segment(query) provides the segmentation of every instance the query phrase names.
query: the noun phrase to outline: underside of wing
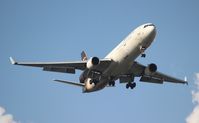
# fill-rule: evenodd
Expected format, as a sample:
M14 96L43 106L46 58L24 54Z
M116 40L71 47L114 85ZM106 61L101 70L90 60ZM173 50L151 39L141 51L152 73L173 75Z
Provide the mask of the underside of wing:
M148 66L145 66L137 62L134 62L132 66L128 71L127 74L132 75L134 75L136 77L141 77L140 80L140 81L144 82L155 83L161 84L165 81L167 82L178 83L187 84L187 81L186 80L182 80L171 76L165 74L157 71L149 73L146 73L147 67Z
M82 61L66 62L17 62L11 57L10 56L10 60L12 64L17 65L27 66L36 67L42 67L44 71L62 72L67 73L75 73L75 69L84 70L86 67L86 61Z
M182 80L171 76L165 74L157 71L156 73L155 71L155 73L151 75L151 77L160 79L160 80L174 83L178 83L187 84L187 81L186 80Z
M15 65L29 66L34 67L39 67L43 68L44 71L61 72L66 73L70 73L74 74L76 69L80 70L84 70L87 69L87 61L81 61L65 62L16 62L11 56L10 58L10 62ZM95 67L96 70L98 71L102 71L110 64L111 60L109 59L100 59L100 64Z

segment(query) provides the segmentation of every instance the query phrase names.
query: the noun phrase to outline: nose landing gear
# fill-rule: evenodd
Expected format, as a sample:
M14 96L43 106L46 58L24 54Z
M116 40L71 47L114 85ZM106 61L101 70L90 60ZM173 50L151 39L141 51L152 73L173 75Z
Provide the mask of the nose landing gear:
M146 56L147 55L143 53L142 55L141 53L141 57L145 58Z
M140 46L141 57L145 58L146 56L147 55L143 52L146 50L146 47L142 46Z

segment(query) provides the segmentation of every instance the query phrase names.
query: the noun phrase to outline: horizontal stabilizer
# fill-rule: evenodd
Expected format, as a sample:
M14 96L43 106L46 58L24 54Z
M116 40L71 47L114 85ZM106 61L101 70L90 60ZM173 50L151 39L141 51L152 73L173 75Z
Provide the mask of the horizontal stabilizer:
M62 80L54 80L54 81L63 83L77 86L82 87L84 87L85 84L81 83L73 82Z

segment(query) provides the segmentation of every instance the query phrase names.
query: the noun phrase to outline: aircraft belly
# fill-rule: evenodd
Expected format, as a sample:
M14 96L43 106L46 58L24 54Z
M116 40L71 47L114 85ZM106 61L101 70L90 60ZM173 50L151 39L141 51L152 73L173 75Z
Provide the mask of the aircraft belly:
M129 52L126 52L125 49L123 49L119 51L116 53L115 54L113 58L112 56L113 61L109 68L107 69L106 74L109 74L111 76L117 76L121 74L126 73L126 72L132 65L134 61L140 54L140 52L139 47L135 47L134 49Z

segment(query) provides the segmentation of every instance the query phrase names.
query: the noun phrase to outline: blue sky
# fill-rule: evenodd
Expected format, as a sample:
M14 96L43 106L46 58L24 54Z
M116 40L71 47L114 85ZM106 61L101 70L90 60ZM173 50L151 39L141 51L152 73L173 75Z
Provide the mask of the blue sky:
M199 2L196 0L171 0L163 1L155 0L147 1L141 0L137 1L129 0L102 0L98 1L88 0L82 1L70 0L0 0L0 59L1 57L0 72L1 77L0 86L0 107L6 108L6 112L12 114L15 121L22 123L62 123L71 122L80 123L84 122L93 123L93 122L100 123L111 122L118 123L122 122L149 123L184 123L187 116L191 113L194 106L192 103L191 90L195 89L194 82L194 74L199 72L198 69L199 58L197 54L198 52L199 21L198 8ZM167 83L160 85L139 82L136 78L137 86L134 90L127 90L124 84L116 83L116 88L106 88L99 92L87 94L82 94L81 89L51 81L54 79L60 79L78 81L79 74L73 75L64 74L60 73L44 72L40 69L36 68L16 66L11 65L9 61L9 55L20 61L56 61L79 60L81 51L85 50L89 56L97 56L102 58L108 53L135 28L140 25L147 22L151 22L155 24L158 32L155 40L151 47L146 51L147 55L146 59L138 58L136 60L146 65L153 62L157 64L160 71L179 78L188 77L189 86Z

